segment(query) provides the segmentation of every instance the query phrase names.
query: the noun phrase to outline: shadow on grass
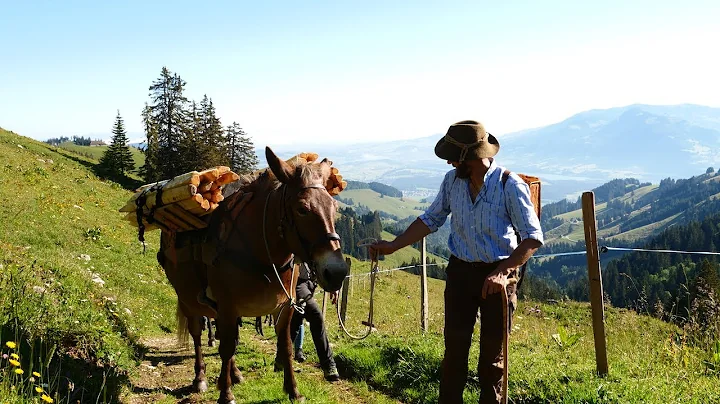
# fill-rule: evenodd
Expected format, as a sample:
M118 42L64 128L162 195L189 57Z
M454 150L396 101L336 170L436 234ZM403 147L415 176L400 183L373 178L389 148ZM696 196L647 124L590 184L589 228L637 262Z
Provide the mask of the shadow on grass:
M82 165L91 170L98 178L115 182L123 188L132 191L138 188L144 184L142 181L126 176L128 175L118 176L110 176L101 168L99 164L89 161L85 158L71 151L63 149L58 147L54 149L57 153Z

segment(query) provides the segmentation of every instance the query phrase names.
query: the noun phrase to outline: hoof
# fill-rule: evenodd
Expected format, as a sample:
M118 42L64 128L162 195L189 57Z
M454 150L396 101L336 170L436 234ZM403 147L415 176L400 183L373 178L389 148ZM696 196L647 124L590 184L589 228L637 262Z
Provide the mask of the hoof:
M240 372L241 371L238 371L231 374L231 380L233 384L238 384L243 382L244 380L244 378Z
M201 381L193 383L193 388L195 392L202 393L206 392L208 390L208 386L206 381L205 380L201 380Z
M294 403L304 403L305 401L305 397L302 395L300 395L295 398L291 397L289 397L290 401Z
M208 347L215 347L215 341L213 340L209 341L208 342Z

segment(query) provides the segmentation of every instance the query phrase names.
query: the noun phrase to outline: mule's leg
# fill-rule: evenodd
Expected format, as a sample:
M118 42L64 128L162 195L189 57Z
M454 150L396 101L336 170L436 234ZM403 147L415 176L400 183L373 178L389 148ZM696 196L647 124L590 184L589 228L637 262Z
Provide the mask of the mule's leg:
M235 361L235 357L233 356L231 360L231 380L233 384L237 384L242 382L245 380L244 379L240 371L237 367Z
M234 362L234 357L238 342L238 336L237 317L227 314L219 313L216 319L217 331L220 340L219 349L220 356L222 361L220 374L218 380L218 388L220 392L218 404L234 404L235 400L231 388L233 383L234 369L236 369Z
M275 324L275 329L277 337L277 356L284 371L284 391L288 394L291 401L295 401L304 402L305 398L298 391L293 368L291 357L292 352L290 334L290 323L294 312L294 308L290 306L281 311L280 315Z
M205 373L206 366L204 360L201 344L202 325L204 321L202 317L189 317L188 330L193 339L195 354L195 364L194 368L195 372L195 378L193 381L193 390L196 392L205 392L208 388Z

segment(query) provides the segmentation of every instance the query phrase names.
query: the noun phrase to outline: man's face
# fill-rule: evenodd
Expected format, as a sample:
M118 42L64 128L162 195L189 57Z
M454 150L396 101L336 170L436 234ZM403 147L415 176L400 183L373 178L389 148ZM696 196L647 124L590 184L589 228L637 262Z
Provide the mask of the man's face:
M461 163L454 161L448 161L448 165L449 164L456 168L456 177L461 179L465 179L470 178L471 173L471 169L470 168L466 162L461 162Z

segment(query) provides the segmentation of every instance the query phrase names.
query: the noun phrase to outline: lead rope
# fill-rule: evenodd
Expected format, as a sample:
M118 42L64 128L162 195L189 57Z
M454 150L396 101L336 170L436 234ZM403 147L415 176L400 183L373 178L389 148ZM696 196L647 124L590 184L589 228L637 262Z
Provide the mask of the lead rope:
M271 193L268 193L264 207L263 216L263 238L267 253L277 279L285 294L288 299L289 305L291 305L295 310L301 314L304 314L304 310L301 305L296 302L295 298L290 295L284 285L281 279L278 271L272 259L266 235L266 225L267 209ZM295 266L293 262L292 267L292 271L291 286L295 276ZM278 315L278 318L286 306L285 304Z
M374 310L374 295L376 275L379 271L378 260L371 257L371 272L369 310L367 322L361 322L367 326L367 332L361 336L355 336L349 333L344 324L341 317L339 304L336 304L336 311L340 326L348 337L356 340L360 340L364 339L370 335L374 326L373 322ZM373 244L377 239L372 238L362 240L358 243L358 247L367 247Z
M507 286L518 283L516 278L508 279L506 277L506 285L502 289L503 327L503 382L501 395L502 395L501 404L508 404L509 388L508 376L509 358L509 330L510 326L509 317L509 298L507 292Z

